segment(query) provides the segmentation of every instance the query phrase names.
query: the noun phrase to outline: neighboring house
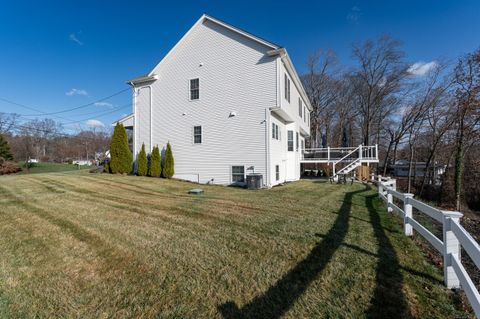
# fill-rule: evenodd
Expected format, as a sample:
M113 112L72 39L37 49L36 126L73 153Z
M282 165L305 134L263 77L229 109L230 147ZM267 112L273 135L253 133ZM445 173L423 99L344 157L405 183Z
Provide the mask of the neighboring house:
M74 160L72 163L76 165L83 166L91 166L92 164L93 163L89 160Z
M397 160L395 164L396 165L392 165L393 171L393 175L396 177L408 177L409 173L409 161L405 160ZM418 177L424 177L426 170L426 162L412 162L412 168L411 177L415 176ZM430 172L433 172L433 177L434 181L437 181L439 177L445 173L446 165L435 164L434 166L432 165L429 169Z
M270 187L286 181L294 181L300 179L300 163L305 138L309 136L311 104L285 48L251 34L207 15L203 15L150 73L127 82L133 87L133 114L120 120L127 128L133 128L133 152L137 155L143 142L148 153L156 144L162 149L170 141L175 159L175 177L202 183L229 184L244 184L247 175L254 172L263 175L263 186Z

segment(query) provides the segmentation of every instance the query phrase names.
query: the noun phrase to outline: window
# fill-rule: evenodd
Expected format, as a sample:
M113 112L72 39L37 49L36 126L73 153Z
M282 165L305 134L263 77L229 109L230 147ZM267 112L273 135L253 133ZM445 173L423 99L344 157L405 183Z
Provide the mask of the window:
M285 78L284 76L285 81L284 82L285 89L285 98L289 103L290 101L290 80L285 72Z
M302 138L301 143L301 148L302 154L305 150L305 142Z
M299 117L303 118L302 117L302 113L303 109L302 105L302 101L299 97L298 102L298 107Z
M288 132L288 144L287 142L288 147L288 151L293 151L294 147L294 143L293 132L294 131L290 130Z
M279 128L277 124L273 123L272 124L272 139L280 140L279 139Z
M199 79L197 78L195 79L191 79L190 82L190 100L198 100L199 98Z
M232 183L244 183L245 181L245 167L243 166L232 166Z
M299 149L299 134L300 133L296 132L296 150L298 153Z
M280 177L280 172L279 165L276 165L275 167L276 177L276 181L279 181Z
M306 108L304 105L303 110L303 114L304 122L306 122L306 115L307 111L306 113Z
M200 126L194 126L193 134L194 138L194 144L201 144L202 142L202 127Z

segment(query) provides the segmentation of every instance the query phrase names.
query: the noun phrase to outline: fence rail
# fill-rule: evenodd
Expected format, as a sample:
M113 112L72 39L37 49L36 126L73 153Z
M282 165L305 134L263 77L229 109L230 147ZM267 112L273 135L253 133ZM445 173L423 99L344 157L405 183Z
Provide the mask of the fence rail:
M406 236L413 236L413 229L429 242L436 250L440 252L444 260L444 279L445 285L449 288L462 288L471 304L477 318L480 318L480 294L461 262L461 247L468 254L480 272L480 246L473 238L460 224L461 213L452 211L444 211L426 204L418 200L413 198L413 194L401 193L396 190L396 182L394 179L378 176L377 180L378 192L379 196L386 204L388 211L394 213L402 217L404 226L404 232ZM413 218L412 211L413 208L426 215L434 219L442 224L443 240L441 240L419 222ZM394 198L403 203L403 208L394 203Z

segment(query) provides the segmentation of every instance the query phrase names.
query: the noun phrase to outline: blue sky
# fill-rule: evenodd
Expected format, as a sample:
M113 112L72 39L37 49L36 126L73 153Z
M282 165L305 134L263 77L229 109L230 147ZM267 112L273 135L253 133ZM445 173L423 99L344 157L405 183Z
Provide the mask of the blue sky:
M0 6L0 97L45 112L56 112L90 103L127 88L126 80L150 71L179 39L204 12L287 48L299 73L304 71L307 57L317 48L330 48L337 52L342 64L351 64L351 44L386 33L402 41L409 62L428 62L440 59L453 59L480 46L480 1L244 1L206 0L161 2L157 1L65 1L3 1ZM101 121L107 125L119 117L131 111L131 96L128 90L102 103L55 115L71 132L78 124L87 129L86 120ZM39 113L0 100L0 112L13 112L21 114L35 114Z

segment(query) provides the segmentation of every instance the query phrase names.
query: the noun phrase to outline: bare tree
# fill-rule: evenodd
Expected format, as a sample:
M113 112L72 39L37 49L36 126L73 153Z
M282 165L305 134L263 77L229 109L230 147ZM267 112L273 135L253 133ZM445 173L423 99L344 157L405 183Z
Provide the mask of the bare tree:
M464 169L464 157L467 144L471 137L476 136L480 119L480 49L475 52L468 54L460 59L455 69L455 80L456 91L455 93L457 101L456 106L456 119L455 123L456 135L455 164L454 184L455 194L456 209L460 211L461 201L462 184Z
M12 134L14 130L18 120L19 116L16 114L14 114L0 113L0 134L8 134L6 133Z
M357 44L353 46L353 57L358 61L359 67L352 71L349 78L354 91L354 99L359 116L360 125L362 130L363 142L364 145L370 145L371 141L373 127L377 122L379 126L391 111L390 109L395 102L395 94L399 92L402 86L402 81L409 74L407 73L408 65L403 61L404 53L400 49L400 42L391 38L387 35L383 35L375 42L369 40L361 44Z
M317 147L321 145L323 130L327 135L332 125L332 117L334 113L334 103L337 97L338 90L335 89L336 81L332 74L337 63L337 59L333 51L329 50L317 50L309 57L307 62L308 72L302 78L306 91L312 105L313 109L310 116L311 128L310 147Z

